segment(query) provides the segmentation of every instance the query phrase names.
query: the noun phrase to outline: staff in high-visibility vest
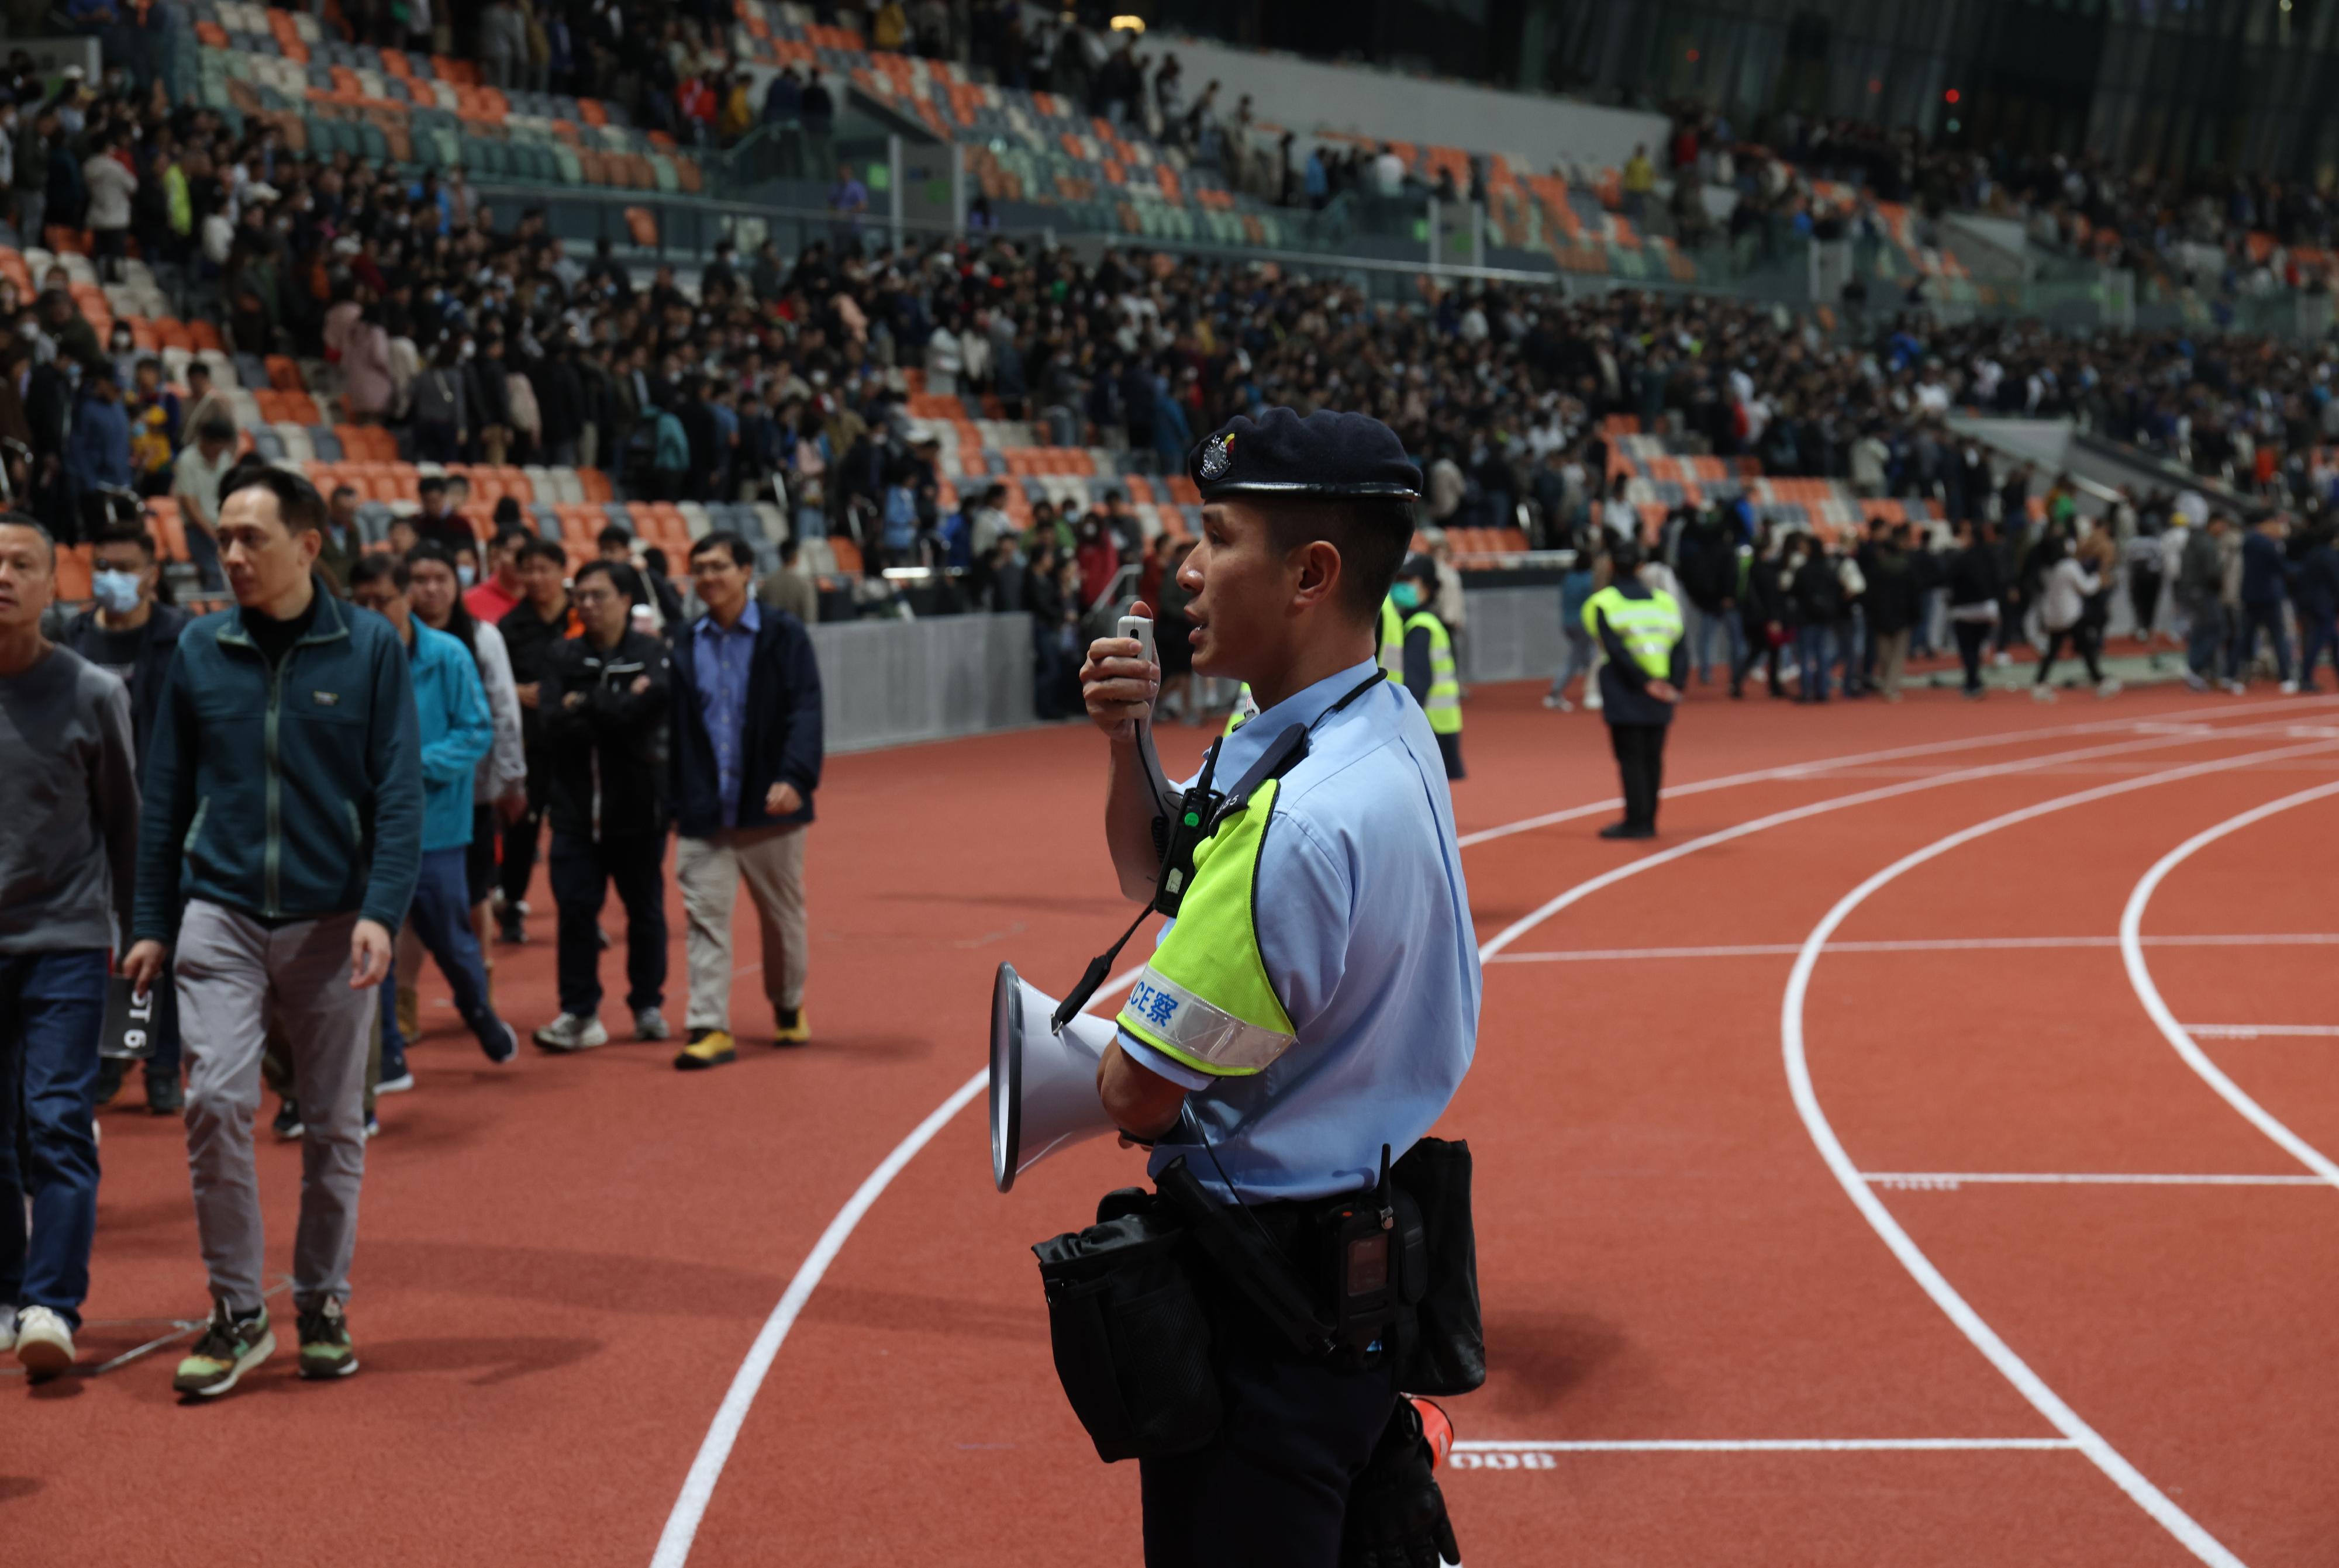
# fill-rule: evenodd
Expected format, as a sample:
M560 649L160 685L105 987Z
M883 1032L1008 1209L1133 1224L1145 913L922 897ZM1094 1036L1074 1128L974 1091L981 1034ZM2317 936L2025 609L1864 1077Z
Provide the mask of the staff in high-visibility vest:
M1643 584L1637 573L1641 550L1628 538L1611 545L1614 575L1610 585L1592 596L1583 610L1584 625L1606 653L1599 676L1604 706L1622 777L1624 817L1599 831L1603 838L1633 840L1654 838L1656 808L1662 786L1663 746L1686 673L1683 614L1673 596Z
M1414 555L1402 565L1389 601L1404 613L1401 667L1401 681L1422 708L1437 742L1449 782L1466 778L1460 745L1462 724L1461 691L1452 638L1447 627L1431 607L1439 589L1436 562L1426 555Z
M1402 682L1404 677L1404 657L1406 636L1404 612L1397 606L1393 589L1391 596L1383 599L1378 614L1378 639L1377 662L1392 682Z

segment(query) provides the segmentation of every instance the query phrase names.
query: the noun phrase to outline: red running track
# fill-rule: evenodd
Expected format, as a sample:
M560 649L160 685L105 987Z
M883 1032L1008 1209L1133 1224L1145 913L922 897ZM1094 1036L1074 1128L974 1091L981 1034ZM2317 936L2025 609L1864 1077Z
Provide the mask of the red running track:
M1671 799L1655 853L1594 839L1600 812L1483 840L1465 851L1482 940L1493 945L1479 1060L1442 1130L1474 1143L1493 1376L1454 1411L1468 1449L1446 1483L1469 1563L2329 1563L2339 1524L2327 1474L2339 1455L2333 1193L2211 1090L2147 1015L2117 945L2123 905L2154 863L2206 827L2339 776L2339 706L2152 691L2084 708L1917 698L1898 707L1692 704L1671 757L1676 781L1740 780ZM417 1094L388 1100L370 1166L351 1313L365 1371L346 1385L300 1385L285 1355L219 1405L179 1409L166 1386L175 1346L118 1370L28 1391L0 1433L0 1538L11 1565L262 1562L649 1563L741 1363L823 1231L888 1154L979 1068L991 970L1003 957L1044 984L1075 976L1119 910L1096 832L1100 756L1084 733L1061 729L835 760L812 848L814 1045L686 1078L650 1045L489 1068L428 981ZM1083 1220L1099 1190L1134 1178L1135 1156L1089 1145L992 1194L979 1105L951 1119L865 1210L774 1355L696 1525L667 1554L695 1563L1088 1563L1137 1560L1134 1469L1099 1465L1055 1389L1027 1244ZM2188 1024L2339 1025L2329 892L2339 800L2306 803L2219 838L2166 874L2141 926L2152 978ZM121 1110L107 1115L91 1359L126 1350L202 1307L178 1129ZM1849 1198L1791 1093L1782 1003L1808 937L1854 888L1904 857L1995 817L2117 786L1945 849L1871 891L1810 960L1800 1029L1815 1105L1881 1209L1989 1332L2194 1534L2153 1516L1977 1348ZM1523 685L1473 701L1458 818L1474 833L1602 802L1614 785L1596 721L1544 714ZM2339 1152L2338 1037L2208 1038L2198 1048L2314 1148ZM527 1025L551 1011L549 921L499 958L498 997ZM298 1154L271 1145L261 1159L276 1260L288 1257ZM1972 1179L2084 1175L2249 1178L2214 1183ZM761 1017L756 976L736 988L742 1021Z

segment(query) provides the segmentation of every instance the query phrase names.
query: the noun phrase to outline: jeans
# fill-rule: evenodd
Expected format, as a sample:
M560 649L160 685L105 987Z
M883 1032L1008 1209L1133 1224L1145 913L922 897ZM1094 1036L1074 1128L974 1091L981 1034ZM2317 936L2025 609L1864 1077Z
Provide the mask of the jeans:
M1795 637L1797 660L1801 680L1800 698L1804 701L1826 701L1828 694L1829 627L1819 624L1807 624L1796 627Z
M2289 648L2283 616L2283 604L2278 600L2272 603L2242 606L2239 625L2235 635L2228 668L2229 679L2244 680L2254 662L2257 635L2264 628L2275 654L2279 679L2287 682L2291 677Z
M1564 627L1564 646L1562 663L1549 688L1551 695L1564 696L1566 685L1579 675L1589 680L1593 666L1591 636L1578 625Z
M0 1307L40 1306L54 1310L77 1328L86 1290L100 1172L93 1110L107 984L108 955L101 949L0 955ZM31 1232L28 1243L25 1198L31 1198ZM19 1167L20 1133L26 1159Z
M213 594L225 592L226 586L216 543L210 532L192 518L187 518L183 530L191 563L197 570L204 592Z
M549 878L558 910L558 966L560 1011L588 1019L597 1012L603 995L598 969L600 952L597 920L609 883L614 882L627 919L627 1009L636 1013L662 1005L668 962L663 873L666 833L634 833L600 840L555 830L550 845Z
M1867 686L1866 666L1863 662L1862 622L1854 614L1839 620L1834 626L1835 662L1839 668L1839 686L1845 695L1856 695Z
M1058 644L1055 627L1044 626L1035 620L1033 624L1034 659L1034 715L1042 720L1052 720L1061 716L1058 696L1058 688L1063 678L1062 656Z
M1721 636L1732 676L1744 661L1743 632L1735 610L1709 610L1693 606L1695 620L1692 645L1694 664L1700 684L1711 684L1712 651L1717 632Z
M467 847L424 851L409 916L416 932L449 981L458 1012L478 1040L494 1054L504 1049L503 1027L489 1001L484 962L471 923L465 864ZM405 1042L395 1023L395 977L381 984L383 1077L395 1078L402 1071Z
M2222 606L2214 603L2192 607L2187 632L2187 668L2192 675L2205 679L2215 678L2219 653L2226 642L2226 619Z
M2298 680L2303 689L2311 687L2318 660L2328 652L2335 671L2339 673L2339 624L2330 613L2309 612L2302 615L2302 653Z

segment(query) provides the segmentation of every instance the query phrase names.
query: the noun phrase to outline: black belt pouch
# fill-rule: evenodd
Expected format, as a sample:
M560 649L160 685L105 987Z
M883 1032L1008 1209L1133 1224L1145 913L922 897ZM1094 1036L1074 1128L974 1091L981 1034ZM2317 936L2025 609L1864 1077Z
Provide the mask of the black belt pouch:
M1096 1226L1034 1246L1048 1304L1053 1359L1068 1400L1105 1462L1167 1456L1199 1449L1218 1435L1222 1405L1212 1359L1210 1326L1188 1273L1186 1227L1149 1192L1133 1188L1107 1195Z
M1399 1276L1404 1300L1413 1307L1413 1332L1399 1334L1399 1386L1409 1393L1456 1396L1477 1389L1485 1380L1485 1356L1476 1271L1471 1192L1472 1159L1466 1143L1424 1137L1390 1170L1400 1216Z

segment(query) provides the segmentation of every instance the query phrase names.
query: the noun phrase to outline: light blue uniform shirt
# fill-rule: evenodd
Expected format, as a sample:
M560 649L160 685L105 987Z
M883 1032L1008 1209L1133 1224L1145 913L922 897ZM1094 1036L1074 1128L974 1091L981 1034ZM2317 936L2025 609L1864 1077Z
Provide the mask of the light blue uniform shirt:
M1299 1199L1355 1190L1377 1179L1382 1145L1399 1159L1446 1110L1474 1056L1482 981L1444 763L1424 713L1397 685L1384 680L1313 728L1307 756L1282 777L1258 862L1253 917L1266 973L1292 1023L1297 1042L1258 1075L1216 1078L1192 1070L1120 1031L1120 1047L1135 1063L1189 1090L1189 1119L1157 1146L1149 1168L1155 1176L1179 1154L1209 1189L1226 1198L1219 1167L1243 1199ZM1376 671L1369 658L1261 712L1222 742L1213 787L1229 789L1291 724L1311 724ZM1207 1132L1217 1163L1193 1140L1196 1122Z

